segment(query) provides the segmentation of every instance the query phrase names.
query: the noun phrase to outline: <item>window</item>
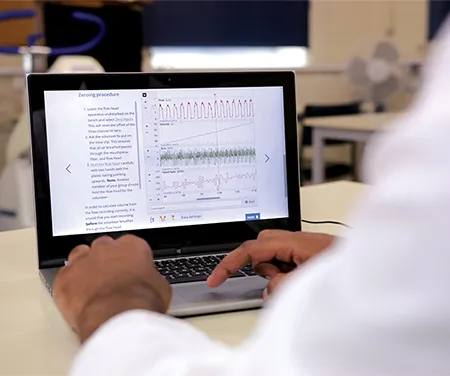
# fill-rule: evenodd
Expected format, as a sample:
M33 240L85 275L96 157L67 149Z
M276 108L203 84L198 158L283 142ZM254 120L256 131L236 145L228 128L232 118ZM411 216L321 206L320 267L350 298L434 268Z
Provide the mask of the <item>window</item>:
M151 51L150 64L153 69L258 69L281 68L300 68L307 65L307 48L303 47L213 47L155 47L150 49Z
M160 47L175 46L194 47L237 47L264 47L297 46L306 47L308 43L308 20L309 0L286 1L280 0L250 1L238 0L192 1L185 0L177 1L160 0L153 3L145 8L144 16L145 41L147 46Z
M435 37L450 11L450 0L429 0L429 38L432 39Z

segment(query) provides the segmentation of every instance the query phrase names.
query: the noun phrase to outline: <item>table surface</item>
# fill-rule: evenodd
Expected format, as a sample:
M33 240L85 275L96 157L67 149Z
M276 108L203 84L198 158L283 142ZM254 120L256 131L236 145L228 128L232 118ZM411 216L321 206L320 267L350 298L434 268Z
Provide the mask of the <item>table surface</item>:
M346 130L375 132L376 131L393 121L398 115L397 113L363 113L361 114L323 117L307 118L304 121L305 126L320 128L335 129Z
M65 375L76 352L79 347L77 339L63 320L48 293L40 281L37 271L35 232L32 228L18 231L0 233L0 300L1 304L0 315L0 375ZM303 218L309 220L330 220L345 221L358 198L364 190L364 185L348 182L338 182L318 186L304 187L301 192ZM240 344L250 333L256 324L259 310L205 316L188 319L193 325L207 333L212 339L232 345ZM305 225L303 230L324 232L336 234L342 232L342 227L330 225Z

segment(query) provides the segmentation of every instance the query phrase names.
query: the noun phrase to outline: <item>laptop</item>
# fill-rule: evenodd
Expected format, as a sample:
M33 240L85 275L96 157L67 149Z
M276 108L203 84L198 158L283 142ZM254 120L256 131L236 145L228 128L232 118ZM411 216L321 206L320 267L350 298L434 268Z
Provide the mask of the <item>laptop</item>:
M210 289L205 282L210 273L226 254L266 229L300 230L299 173L297 147L297 129L294 72L224 72L220 73L52 74L32 74L27 77L28 86L34 181L38 258L41 278L51 293L57 270L64 265L71 250L79 244L90 244L98 237L106 235L116 238L129 233L145 239L152 248L156 265L160 272L173 286L173 296L169 313L174 316L186 316L256 308L262 306L262 293L268 281L254 274L249 264L218 288Z

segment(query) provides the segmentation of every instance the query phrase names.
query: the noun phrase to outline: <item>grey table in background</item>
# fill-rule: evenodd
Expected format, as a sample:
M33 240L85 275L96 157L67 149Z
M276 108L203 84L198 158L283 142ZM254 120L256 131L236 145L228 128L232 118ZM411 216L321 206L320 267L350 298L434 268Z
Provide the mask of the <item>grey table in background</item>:
M369 114L363 114L340 116L321 117L306 119L304 121L305 126L312 127L312 136L313 140L312 147L312 184L318 184L325 182L325 159L324 155L325 141L327 139L350 141L365 143L369 140L372 135L394 119L399 114L393 113L371 113Z

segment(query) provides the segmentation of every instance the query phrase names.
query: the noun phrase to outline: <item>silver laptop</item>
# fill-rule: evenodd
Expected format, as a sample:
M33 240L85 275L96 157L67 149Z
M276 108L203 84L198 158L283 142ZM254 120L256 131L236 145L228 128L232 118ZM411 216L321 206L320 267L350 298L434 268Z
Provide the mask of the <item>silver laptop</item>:
M79 244L89 244L99 236L119 237L126 233L132 233L146 240L154 251L155 264L161 273L173 286L173 297L169 314L183 316L256 308L262 305L262 292L268 282L254 273L250 265L243 268L219 288L211 289L206 286L205 280L224 256L244 242L256 238L263 229L300 230L300 212L294 74L290 72L246 72L242 73L221 73L28 75L28 85L36 208L36 222L40 275L51 293L56 272L65 262L71 250Z

